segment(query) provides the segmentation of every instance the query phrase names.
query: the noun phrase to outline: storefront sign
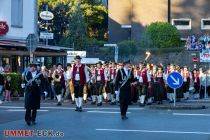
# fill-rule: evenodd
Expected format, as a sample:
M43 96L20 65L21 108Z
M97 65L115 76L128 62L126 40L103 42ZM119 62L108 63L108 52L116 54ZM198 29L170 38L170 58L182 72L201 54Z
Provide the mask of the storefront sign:
M0 35L6 35L9 30L9 27L5 21L0 21Z
M86 51L67 51L67 56L70 57L76 57L74 56L79 55L81 57L86 57Z
M44 20L52 20L54 17L53 13L49 11L42 11L40 14L40 18Z
M210 48L205 48L207 49L203 49L201 53L200 51L200 62L210 62Z

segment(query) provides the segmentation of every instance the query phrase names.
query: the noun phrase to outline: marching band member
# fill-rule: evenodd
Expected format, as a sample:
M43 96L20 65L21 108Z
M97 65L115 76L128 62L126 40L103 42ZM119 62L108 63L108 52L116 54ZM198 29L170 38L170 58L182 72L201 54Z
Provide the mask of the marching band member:
M56 105L60 106L63 104L61 104L62 96L62 91L65 86L65 72L62 68L62 64L60 63L58 63L57 66L57 68L54 72L52 76L54 82L54 86L56 94L57 100L58 100L58 104Z
M73 67L71 77L72 83L74 87L75 98L76 104L76 110L74 111L77 111L82 112L82 108L83 94L84 87L89 81L89 76L88 72L87 67L85 64L81 64L81 59L82 59L81 57L77 55L75 58L75 62L76 61L74 66Z
M200 88L200 77L199 70L198 72L195 68L192 73L192 78L194 85L194 90L195 88L194 95L194 99L199 99L200 98L199 94Z
M192 79L192 75L191 74L188 70L187 66L184 66L184 69L182 73L181 74L183 78L183 87L184 99L187 100L189 99L189 89L190 83Z
M97 66L95 70L95 78L96 82L95 80L96 85L96 89L97 99L98 103L97 106L101 106L102 104L102 94L104 85L106 87L107 76L106 73L102 67L102 63L100 60L97 64Z
M31 122L34 126L36 123L37 108L38 109L40 109L41 90L41 84L43 83L44 77L42 73L37 71L36 69L36 65L35 63L31 63L30 66L30 70L26 73L25 78L25 85L26 83L25 92L25 107L26 111L25 116L25 120L27 124L27 125L31 125Z
M150 89L151 85L151 79L148 69L146 68L146 64L143 64L142 66L142 70L141 70L139 75L138 78L137 77L140 87L139 91L140 101L140 106L144 106L145 104L145 100L147 93L149 87Z

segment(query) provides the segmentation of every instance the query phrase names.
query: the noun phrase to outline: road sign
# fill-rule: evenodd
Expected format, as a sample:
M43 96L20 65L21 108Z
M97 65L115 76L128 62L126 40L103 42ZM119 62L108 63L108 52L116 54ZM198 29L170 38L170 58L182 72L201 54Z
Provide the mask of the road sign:
M169 74L167 78L167 82L168 86L174 89L180 88L182 86L183 82L183 77L181 76L182 75L177 72L173 72Z
M176 72L173 72L169 74L167 78L167 82L168 86L174 89L174 106L176 106L176 89L181 87L183 83L183 78L180 73Z
M198 62L198 58L196 57L194 57L193 60L194 63L197 63Z
M40 14L40 18L44 20L52 20L54 17L53 13L49 11L42 11Z
M52 33L44 32L40 32L40 38L43 39L54 39L54 34Z

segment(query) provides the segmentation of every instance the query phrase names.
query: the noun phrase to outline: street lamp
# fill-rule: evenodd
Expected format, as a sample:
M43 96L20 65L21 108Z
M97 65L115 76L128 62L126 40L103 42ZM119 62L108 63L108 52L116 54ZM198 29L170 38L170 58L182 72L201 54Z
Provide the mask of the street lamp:
M117 44L104 44L104 47L114 47L115 49L115 58L114 56L115 60L116 64L118 61L118 48Z

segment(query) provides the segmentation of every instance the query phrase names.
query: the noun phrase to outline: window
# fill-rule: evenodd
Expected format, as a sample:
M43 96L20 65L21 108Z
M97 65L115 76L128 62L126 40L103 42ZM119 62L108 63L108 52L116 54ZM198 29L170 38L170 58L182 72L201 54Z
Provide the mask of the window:
M210 18L208 19L201 19L201 29L203 30L210 29Z
M23 0L12 0L11 3L11 25L12 27L21 28L23 27Z
M185 18L181 19L172 19L172 25L173 25L179 30L191 30L191 19Z

